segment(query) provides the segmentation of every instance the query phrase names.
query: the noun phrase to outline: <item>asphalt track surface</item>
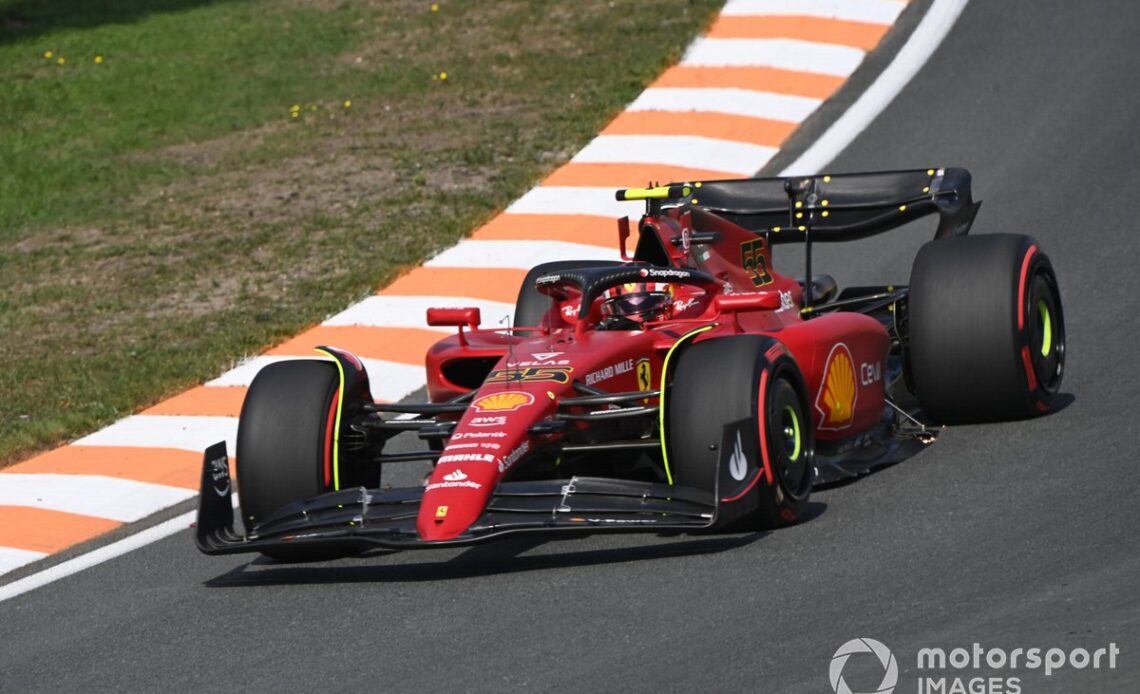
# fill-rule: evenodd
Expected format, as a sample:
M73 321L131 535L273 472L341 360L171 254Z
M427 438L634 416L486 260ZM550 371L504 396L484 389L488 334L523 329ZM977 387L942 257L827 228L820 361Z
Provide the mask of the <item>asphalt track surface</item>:
M712 538L613 536L552 543L521 542L294 567L243 557L211 558L196 553L186 532L0 604L0 691L302 691L344 689L396 692L534 691L829 692L828 665L837 647L853 637L872 637L892 646L900 664L899 692L914 692L918 675L972 675L950 671L919 673L914 660L920 646L1101 648L1115 642L1121 650L1116 670L984 671L986 675L1019 676L1022 692L1140 692L1140 471L1132 444L1137 387L1136 316L1140 314L1135 207L1139 153L1140 5L1130 0L973 2L925 69L831 168L847 170L956 165L972 169L977 197L986 200L974 232L1011 231L1034 234L1052 258L1064 292L1069 357L1061 411L1036 421L946 429L936 444L909 461L815 495L814 519L776 533ZM920 235L900 233L855 245L819 249L816 265L846 282L906 280ZM883 672L867 657L856 657L844 673L853 690L872 689Z

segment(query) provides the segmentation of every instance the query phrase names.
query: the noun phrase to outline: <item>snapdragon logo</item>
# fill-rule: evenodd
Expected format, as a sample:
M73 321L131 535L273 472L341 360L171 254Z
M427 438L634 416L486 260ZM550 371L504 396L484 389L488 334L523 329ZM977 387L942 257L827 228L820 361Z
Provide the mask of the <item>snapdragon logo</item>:
M888 647L875 639L867 638L858 638L849 641L840 646L833 656L829 670L830 682L835 694L892 694L898 679L898 667L896 659ZM843 678L843 670L851 656L858 654L872 654L877 657L884 670L884 676L876 689L864 692L853 692Z

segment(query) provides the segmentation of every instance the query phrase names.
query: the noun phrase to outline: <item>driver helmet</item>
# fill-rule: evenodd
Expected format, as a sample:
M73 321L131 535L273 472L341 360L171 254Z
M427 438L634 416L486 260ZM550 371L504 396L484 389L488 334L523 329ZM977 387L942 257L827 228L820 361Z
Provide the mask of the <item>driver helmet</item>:
M672 311L672 295L667 285L656 283L631 283L615 287L603 293L602 314L605 318L624 318L642 324L648 322L668 319Z

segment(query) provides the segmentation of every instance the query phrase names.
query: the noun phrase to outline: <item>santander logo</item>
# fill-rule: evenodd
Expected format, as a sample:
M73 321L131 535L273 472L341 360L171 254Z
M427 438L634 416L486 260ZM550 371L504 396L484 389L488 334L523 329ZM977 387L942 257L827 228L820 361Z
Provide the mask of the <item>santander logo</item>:
M429 492L439 489L449 489L464 488L477 490L482 488L482 484L468 479L468 476L461 470L457 469L442 476L442 481L429 484L425 487L425 492Z

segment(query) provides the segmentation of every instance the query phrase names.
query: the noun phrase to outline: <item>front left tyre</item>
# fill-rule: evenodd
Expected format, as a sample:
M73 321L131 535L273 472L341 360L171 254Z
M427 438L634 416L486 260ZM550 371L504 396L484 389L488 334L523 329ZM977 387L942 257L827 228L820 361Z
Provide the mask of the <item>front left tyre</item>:
M293 360L270 364L260 371L251 384L243 404L239 420L236 451L237 480L243 521L248 528L254 528L284 506L333 490L333 442L338 401L339 377L334 363L320 360ZM264 551L273 558L292 561L330 558L343 553L323 551L316 552L311 548L298 547Z

